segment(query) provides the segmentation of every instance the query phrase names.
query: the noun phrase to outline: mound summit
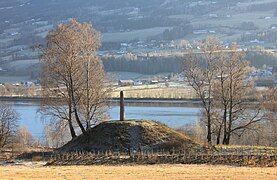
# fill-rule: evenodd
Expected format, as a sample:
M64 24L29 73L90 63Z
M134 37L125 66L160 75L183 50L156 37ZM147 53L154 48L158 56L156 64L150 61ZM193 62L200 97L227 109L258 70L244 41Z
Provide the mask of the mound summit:
M61 152L84 151L113 151L126 152L130 150L136 151L145 150L166 150L174 148L179 149L192 149L200 146L191 140L183 134L172 129L160 123L152 121L146 120L127 120L125 121L107 121L100 124L89 130L87 136L81 135L66 144L57 151Z

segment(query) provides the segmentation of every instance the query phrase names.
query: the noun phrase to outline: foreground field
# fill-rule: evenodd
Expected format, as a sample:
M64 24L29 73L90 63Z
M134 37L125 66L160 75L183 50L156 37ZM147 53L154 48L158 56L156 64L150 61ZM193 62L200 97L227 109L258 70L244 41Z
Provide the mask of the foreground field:
M61 166L47 167L21 166L20 167L14 166L7 166L9 167L0 166L0 175L1 179L121 179L119 180L128 179L160 179L158 180L167 179L237 179L268 179L272 180L277 179L277 168L260 168L238 167L222 166L200 165L156 165L152 166L67 166L59 167Z

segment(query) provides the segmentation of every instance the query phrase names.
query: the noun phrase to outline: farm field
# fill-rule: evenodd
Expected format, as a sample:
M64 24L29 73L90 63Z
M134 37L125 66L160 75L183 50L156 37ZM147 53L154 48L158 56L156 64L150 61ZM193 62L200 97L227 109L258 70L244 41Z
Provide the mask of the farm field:
M160 99L158 98L165 99L190 99L197 98L193 89L191 88L166 88L158 87L154 88L154 85L152 85L148 87L146 86L138 86L131 89L132 88L126 87L122 87L117 89L113 91L112 96L114 98L119 98L119 91L125 91L125 93L124 97L127 98L134 98L141 99L139 98L152 99ZM138 88L142 87L141 88L141 89Z
M141 166L56 166L52 167L32 166L0 166L0 175L1 179L64 179L121 179L119 180L128 179L157 179L161 180L166 179L202 179L200 180L209 179L237 179L235 180L244 179L268 179L272 180L277 179L277 168L261 168L241 167L223 166L201 165L163 165Z
M256 27L257 25L259 29L269 28L272 23L272 22L276 21L277 18L276 17L272 17L274 13L275 12L270 11L266 11L266 12L245 13L236 14L234 15L230 18L206 19L202 18L191 23L194 25L203 24L210 24L218 26L229 26L231 25L236 26L240 24L242 19L243 19L243 21L247 22L251 21L255 23ZM269 17L272 19L268 20L262 17Z
M0 78L0 83L14 83L21 82L32 81L34 80L29 77L31 76L17 76L5 75L1 75Z
M153 28L139 30L136 30L127 32L111 33L103 33L103 41L106 42L110 42L110 41L114 42L131 41L137 38L142 41L146 40L148 37L158 35L162 33L163 33L164 30L168 29L172 29L172 27L157 27Z
M255 0L257 1L253 1L249 2L251 1L246 2L242 2L238 4L238 7L246 7L250 5L257 5L267 3L277 2L274 0Z
M146 79L154 79L156 77L164 77L170 75L170 73L162 73L151 75L137 73L131 72L125 72L113 71L111 72L107 72L108 77L109 77L116 80L126 80L133 79L137 80Z

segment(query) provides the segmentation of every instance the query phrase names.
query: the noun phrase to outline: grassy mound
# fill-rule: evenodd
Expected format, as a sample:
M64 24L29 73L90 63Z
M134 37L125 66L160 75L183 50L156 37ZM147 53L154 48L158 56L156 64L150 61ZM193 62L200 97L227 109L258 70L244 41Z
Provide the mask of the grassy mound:
M115 151L126 152L130 150L134 151L147 150L168 150L173 148L178 149L190 149L200 146L183 134L176 131L160 123L151 121L143 120L137 121L133 120L131 121L110 121L104 122L96 126L88 131L88 136L82 135L71 141L59 149L60 152L83 151L109 151L107 150Z

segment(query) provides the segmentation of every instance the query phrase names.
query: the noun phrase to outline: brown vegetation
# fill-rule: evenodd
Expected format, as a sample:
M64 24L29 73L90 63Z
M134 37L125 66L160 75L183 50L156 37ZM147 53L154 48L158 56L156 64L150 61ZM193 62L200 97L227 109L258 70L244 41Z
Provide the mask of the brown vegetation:
M47 164L48 165L62 166L67 165L113 165L136 164L134 165L143 164L215 164L247 166L272 167L277 167L277 157L276 150L271 152L262 154L258 151L249 151L241 152L237 151L233 152L223 151L219 152L193 152L186 150L179 150L171 149L171 151L166 151L162 150L160 151L144 151L136 153L130 152L127 154L119 154L114 155L111 151L101 152L100 151L91 153L85 152L68 153L58 154L51 157Z
M152 88L144 88L144 87L140 89L129 89L124 91L125 93L125 98L145 99L169 99L167 100L176 99L181 99L179 100L186 99L194 99L199 98L195 95L195 91L193 89L180 87L176 88L164 88L160 87ZM112 93L112 97L114 98L118 98L119 91L117 90Z
M197 179L201 180L206 179L234 179L238 180L243 179L276 179L277 175L277 168L257 168L239 167L222 166L200 165L154 165L150 166L76 166L54 167L34 167L22 166L19 168L15 166L4 167L0 167L0 171L1 179L45 179L47 176L47 179L53 179L57 180L62 179L115 179L121 180L126 179L157 179L161 180L174 179Z

